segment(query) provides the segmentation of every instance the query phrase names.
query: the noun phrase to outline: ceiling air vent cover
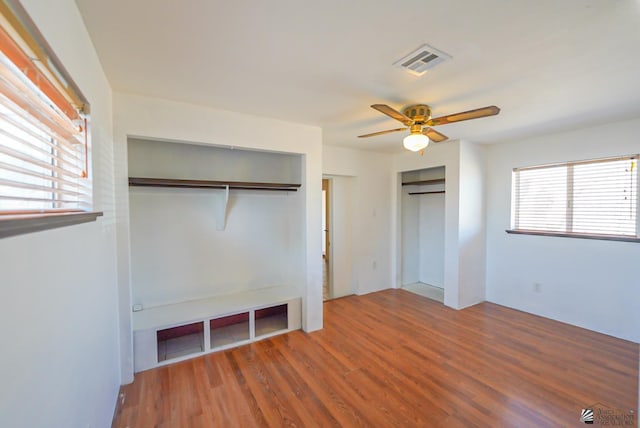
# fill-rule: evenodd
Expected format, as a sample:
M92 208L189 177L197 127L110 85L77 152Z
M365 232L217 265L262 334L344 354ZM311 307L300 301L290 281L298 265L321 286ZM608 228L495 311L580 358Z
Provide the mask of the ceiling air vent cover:
M450 59L451 56L426 44L423 44L417 49L394 63L393 65L404 69L412 74L420 76L430 69L446 60Z

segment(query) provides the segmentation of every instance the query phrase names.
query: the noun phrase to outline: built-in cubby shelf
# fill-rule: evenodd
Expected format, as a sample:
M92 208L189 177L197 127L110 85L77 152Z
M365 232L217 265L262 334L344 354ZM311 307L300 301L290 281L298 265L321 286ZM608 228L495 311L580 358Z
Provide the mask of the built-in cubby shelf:
M212 319L209 321L210 329L210 348L212 349L231 344L250 340L250 312L243 312L238 314Z
M296 191L302 184L288 183L247 182L227 181L201 180L179 179L155 178L129 177L129 186L150 187L189 188L212 189L226 189L253 190L280 191Z
M202 322L199 322L166 329L158 330L156 334L157 340L158 355L157 360L160 362L177 358L187 355L204 351L204 328Z
M241 345L301 328L301 301L298 290L294 287L278 286L214 297L149 308L133 313L134 347L134 367L136 372Z
M288 315L287 304L260 309L255 311L255 333L257 337L267 335L287 328L288 324Z

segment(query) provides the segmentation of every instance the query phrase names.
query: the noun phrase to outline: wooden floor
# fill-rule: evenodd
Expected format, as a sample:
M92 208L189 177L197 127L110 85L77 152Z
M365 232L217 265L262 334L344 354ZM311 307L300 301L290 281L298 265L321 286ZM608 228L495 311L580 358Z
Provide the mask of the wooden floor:
M238 348L137 374L134 383L123 387L124 401L116 410L113 427L236 427L269 426L324 427L330 426L405 427L557 427L586 426L579 421L581 410L595 404L626 412L637 407L638 379L638 345L486 302L457 312L438 303L402 290L387 290L364 296L353 296L324 303L325 329L309 334L299 331Z

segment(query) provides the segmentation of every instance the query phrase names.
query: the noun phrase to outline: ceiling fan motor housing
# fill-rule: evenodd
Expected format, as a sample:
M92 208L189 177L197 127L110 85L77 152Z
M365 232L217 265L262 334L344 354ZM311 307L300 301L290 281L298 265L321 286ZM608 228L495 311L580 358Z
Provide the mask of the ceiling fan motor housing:
M408 117L412 119L415 123L423 123L427 121L431 118L431 110L428 105L420 104L412 105L407 107L403 110L403 114Z

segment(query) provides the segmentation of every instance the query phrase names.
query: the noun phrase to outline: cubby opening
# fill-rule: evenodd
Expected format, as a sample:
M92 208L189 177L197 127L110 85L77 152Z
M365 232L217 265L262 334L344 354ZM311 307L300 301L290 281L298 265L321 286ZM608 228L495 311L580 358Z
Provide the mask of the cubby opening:
M237 314L209 320L210 328L210 343L212 349L226 345L250 339L249 313L247 312Z
M256 310L255 313L255 333L256 337L261 336L282 330L286 330L288 327L288 307L287 303L282 305L274 306Z
M204 351L204 322L196 322L198 323L189 324L157 331L158 362L169 360L187 355Z

